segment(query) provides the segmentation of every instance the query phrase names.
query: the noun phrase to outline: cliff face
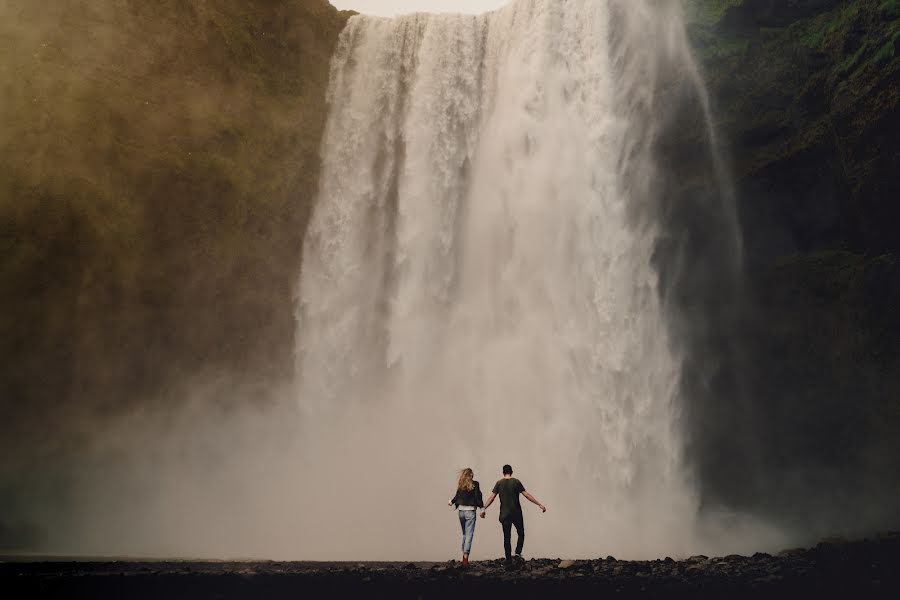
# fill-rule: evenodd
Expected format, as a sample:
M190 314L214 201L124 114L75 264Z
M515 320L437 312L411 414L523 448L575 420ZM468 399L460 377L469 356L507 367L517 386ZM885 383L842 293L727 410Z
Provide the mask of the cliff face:
M900 5L891 1L815 1L803 2L743 2L725 9L715 25L694 27L694 36L706 64L724 135L732 143L738 180L756 199L745 208L747 216L758 220L768 236L757 239L748 227L749 256L759 258L840 245L857 252L896 252L900 246L900 233L893 224L900 214L897 172L900 165L895 135L900 123L898 78L900 74ZM783 187L787 178L792 181L792 188Z
M745 248L745 276L733 314L710 325L721 330L735 349L714 370L710 392L695 399L691 410L692 455L708 502L758 510L820 534L846 530L844 523L875 529L900 522L894 499L900 488L900 445L900 320L895 309L900 295L900 143L900 3L893 0L696 0L688 3L692 36L708 80L719 128L731 156Z
M4 422L0 445L0 467L37 434L61 452L77 437L85 415L119 415L151 395L158 404L168 402L170 386L208 372L222 372L242 381L272 381L291 376L294 321L291 297L299 265L302 237L318 178L318 149L325 121L325 94L332 51L346 18L325 0L171 0L153 1L78 0L71 2L0 2L0 260L0 416Z

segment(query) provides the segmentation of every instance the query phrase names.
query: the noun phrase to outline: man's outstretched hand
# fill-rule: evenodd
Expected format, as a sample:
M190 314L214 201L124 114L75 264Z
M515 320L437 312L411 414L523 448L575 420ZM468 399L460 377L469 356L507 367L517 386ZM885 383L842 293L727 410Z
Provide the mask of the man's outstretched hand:
M542 510L542 513L546 513L547 511L547 510L546 506L542 505L540 505L540 509Z
M486 517L486 511L482 511L480 514L481 519Z

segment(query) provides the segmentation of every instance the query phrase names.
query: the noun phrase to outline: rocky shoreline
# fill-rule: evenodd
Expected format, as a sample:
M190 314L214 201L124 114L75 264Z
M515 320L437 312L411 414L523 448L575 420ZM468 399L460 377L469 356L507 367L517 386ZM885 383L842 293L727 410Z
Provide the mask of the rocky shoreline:
M889 534L878 538L854 542L837 541L823 543L811 549L788 550L775 555L759 553L752 556L694 557L685 560L623 561L610 557L594 560L534 559L508 566L501 560L476 562L465 568L455 561L441 563L201 562L131 561L77 562L56 560L0 561L0 586L18 598L291 598L328 595L339 597L443 598L458 597L467 593L500 594L519 597L544 597L551 594L654 598L858 597L897 597L900 590L900 534Z

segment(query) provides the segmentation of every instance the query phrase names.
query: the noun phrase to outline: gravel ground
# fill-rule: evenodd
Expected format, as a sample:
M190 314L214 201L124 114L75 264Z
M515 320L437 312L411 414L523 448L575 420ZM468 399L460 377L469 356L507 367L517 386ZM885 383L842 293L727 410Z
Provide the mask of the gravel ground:
M693 557L685 560L619 561L612 557L594 560L533 559L508 566L502 561L482 561L463 568L459 563L374 563L115 561L96 562L10 559L0 562L0 588L5 598L134 598L197 599L342 597L393 598L457 598L471 593L532 598L560 594L570 597L663 598L770 598L875 597L900 598L900 533L865 541L823 543L812 549L786 551L776 555Z

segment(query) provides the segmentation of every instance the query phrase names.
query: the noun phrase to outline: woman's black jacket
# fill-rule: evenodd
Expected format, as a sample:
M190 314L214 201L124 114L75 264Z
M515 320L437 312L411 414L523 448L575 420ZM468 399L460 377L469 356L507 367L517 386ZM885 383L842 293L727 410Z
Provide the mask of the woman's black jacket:
M455 506L473 506L477 508L482 508L484 504L479 482L474 480L474 488L470 491L457 490L456 494L451 502Z

